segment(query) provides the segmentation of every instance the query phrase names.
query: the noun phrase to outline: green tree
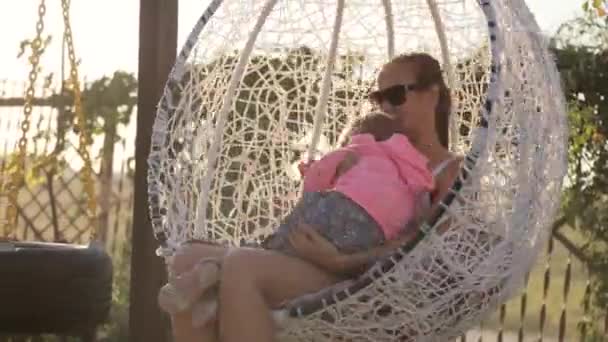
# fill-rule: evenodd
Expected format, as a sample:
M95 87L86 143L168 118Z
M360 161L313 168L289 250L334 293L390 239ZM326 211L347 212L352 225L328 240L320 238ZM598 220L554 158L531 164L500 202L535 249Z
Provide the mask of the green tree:
M593 16L604 17L607 15L608 9L608 2L605 0L584 0L582 6L583 10L587 13Z
M110 205L112 197L113 165L115 145L126 138L118 136L118 127L122 125L128 125L136 102L137 81L132 74L118 70L110 77L105 76L86 85L82 90L82 109L84 113L86 122L85 132L89 143L98 137L104 140L102 146L98 154L92 153L92 157L99 161L99 169L98 174L100 183L98 197L100 211L97 230L99 238L104 242L107 234ZM70 87L63 85L59 93L51 96L57 107L58 113L56 121L56 128L54 132L41 131L36 136L43 136L54 135L55 144L48 158L42 158L37 167L33 168L34 174L38 176L44 175L45 185L51 188L55 176L65 171L68 164L64 152L71 146L65 142L69 132L80 133L75 125L74 100L74 95ZM59 232L59 227L55 227L55 239L64 239ZM49 189L51 201L56 197ZM58 221L54 213L52 221ZM74 215L82 215L81 212Z
M94 136L103 137L103 143L101 149L96 157L100 160L99 178L100 184L98 197L100 210L99 219L98 237L104 242L107 236L107 230L110 226L109 217L113 187L114 159L115 145L126 138L118 135L118 128L129 124L136 102L137 82L133 74L121 71L117 71L110 77L105 76L87 85L83 92L83 109L87 119L88 132Z
M554 41L558 66L562 74L564 87L570 106L569 168L563 200L562 216L555 223L554 236L589 267L593 279L591 302L598 311L604 311L608 304L608 247L608 141L608 92L608 21L587 15L563 24ZM567 229L572 229L583 235L585 239L582 243L571 240Z

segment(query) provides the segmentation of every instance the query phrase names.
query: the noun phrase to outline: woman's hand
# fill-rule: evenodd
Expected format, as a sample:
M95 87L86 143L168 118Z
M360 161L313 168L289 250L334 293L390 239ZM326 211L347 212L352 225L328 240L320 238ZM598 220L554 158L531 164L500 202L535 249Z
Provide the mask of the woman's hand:
M303 177L304 177L307 172L310 168L313 163L317 161L315 160L303 160L299 162L298 167L298 171L300 172L300 176Z
M340 267L339 262L342 255L338 249L334 245L321 235L309 225L301 222L298 227L291 232L289 236L289 240L299 256L304 259L332 272L337 270Z

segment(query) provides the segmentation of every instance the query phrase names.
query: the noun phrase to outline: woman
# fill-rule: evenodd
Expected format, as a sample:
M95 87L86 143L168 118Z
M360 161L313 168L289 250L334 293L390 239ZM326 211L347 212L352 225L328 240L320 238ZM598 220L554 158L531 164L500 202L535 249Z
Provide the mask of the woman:
M219 298L218 323L197 330L192 327L191 310L172 316L175 340L179 342L194 341L214 341L218 335L222 342L259 341L273 341L275 333L271 314L271 309L290 299L330 286L343 279L335 274L345 274L362 268L374 259L407 240L407 236L394 243L376 249L355 254L341 254L327 241L310 229L303 227L290 238L300 257L295 258L267 250L243 248L228 250L224 247L204 244L191 244L183 247L180 254L175 257L172 272L177 275L188 271L202 258L223 256L219 287ZM444 131L451 106L451 99L438 62L427 54L411 54L397 57L383 67L378 79L378 90L370 94L370 98L384 111L400 118L404 131L412 143L429 161L429 167L435 171L436 191L432 195L432 200L423 205L430 214L439 200L447 193L459 170L459 160L446 147L446 142L440 140L438 132Z

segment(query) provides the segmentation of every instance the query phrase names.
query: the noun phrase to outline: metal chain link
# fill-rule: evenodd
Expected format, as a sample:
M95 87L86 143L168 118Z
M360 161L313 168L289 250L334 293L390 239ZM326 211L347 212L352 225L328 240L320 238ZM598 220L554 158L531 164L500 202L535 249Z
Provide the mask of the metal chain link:
M74 94L74 111L76 115L75 127L78 131L79 137L79 142L78 151L84 161L84 165L81 171L81 176L87 196L87 211L91 224L91 240L95 240L97 235L97 203L95 193L95 185L93 179L93 173L88 146L92 143L90 138L87 133L84 113L82 109L81 95L78 69L69 15L70 5L70 0L61 0L64 25L65 40L68 51L68 57L70 64L70 82L71 88Z
M36 25L36 36L34 40L29 43L32 53L29 59L31 70L28 77L29 83L26 91L24 105L24 114L20 126L22 133L17 145L19 149L9 164L9 168L10 178L3 190L7 192L8 202L8 206L6 212L6 219L3 231L3 236L7 238L13 233L17 223L17 218L18 198L19 192L25 180L25 162L27 150L27 135L30 128L30 122L33 106L35 91L35 86L38 76L40 58L44 50L42 46L42 33L44 29L44 17L46 13L46 7L45 0L41 0L38 9L38 19Z

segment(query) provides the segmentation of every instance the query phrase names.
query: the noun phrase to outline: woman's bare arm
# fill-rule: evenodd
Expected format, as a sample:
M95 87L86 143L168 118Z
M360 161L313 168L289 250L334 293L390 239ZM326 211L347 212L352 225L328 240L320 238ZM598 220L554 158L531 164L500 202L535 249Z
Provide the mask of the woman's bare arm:
M405 243L415 237L415 232L400 237L386 242L384 245L371 248L365 251L351 254L345 254L341 253L328 241L316 231L303 226L302 228L294 231L290 237L291 244L295 247L300 257L331 273L344 276L348 276L359 273L373 262L389 253L399 246Z
M414 237L414 234L409 234L397 239L391 240L381 246L371 248L365 251L351 254L341 254L337 255L332 259L328 260L327 265L322 265L326 270L336 274L347 275L358 274L373 262L385 256Z

